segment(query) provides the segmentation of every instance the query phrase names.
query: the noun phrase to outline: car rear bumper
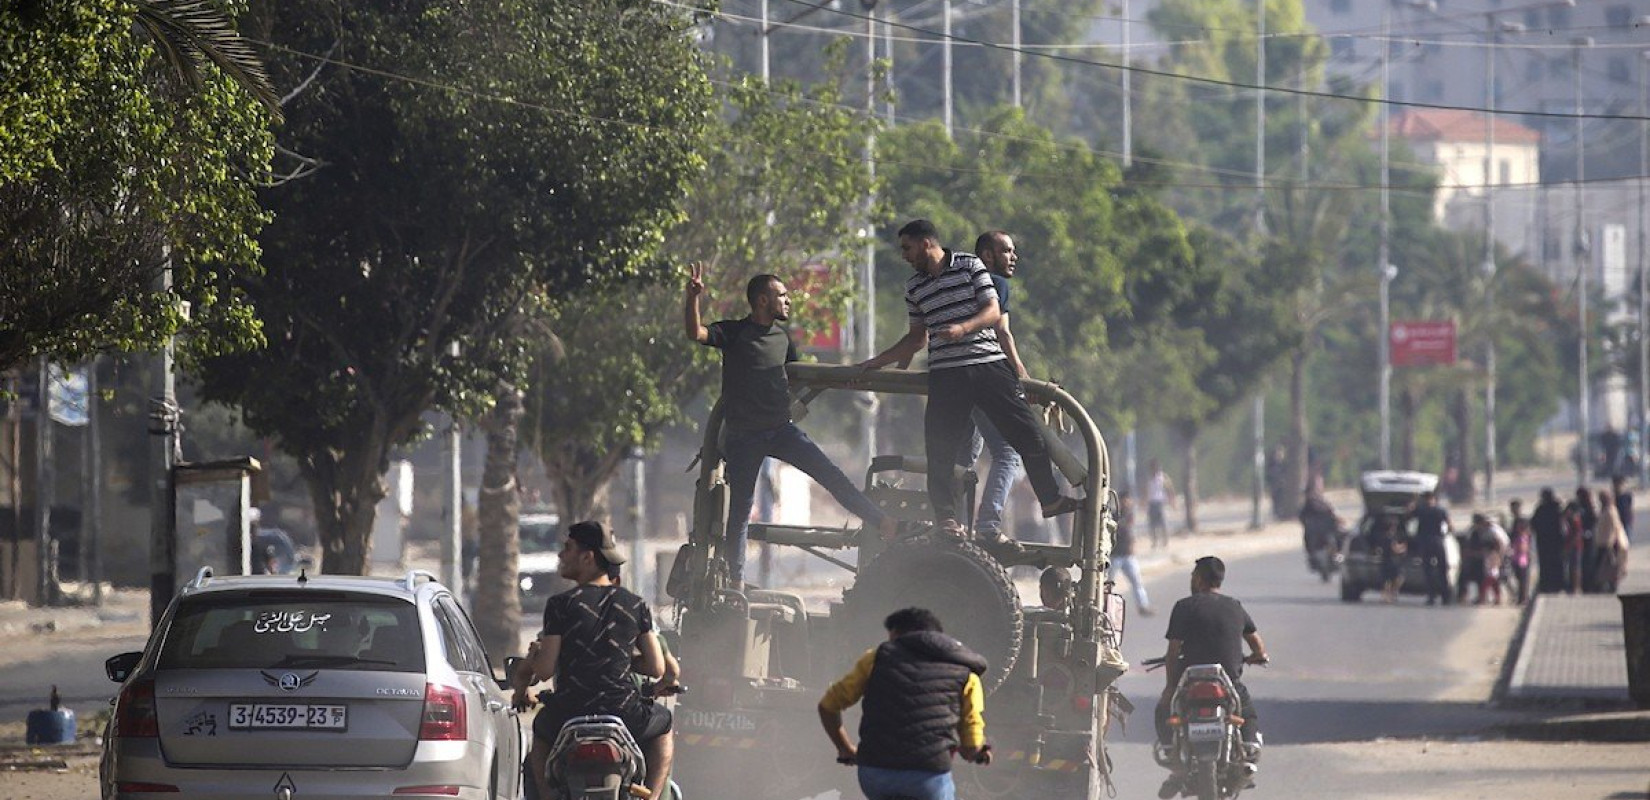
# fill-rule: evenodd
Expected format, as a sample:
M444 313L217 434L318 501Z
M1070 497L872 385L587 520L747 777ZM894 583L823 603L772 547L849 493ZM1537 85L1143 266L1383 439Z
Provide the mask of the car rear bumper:
M491 759L463 742L420 742L412 763L400 768L177 767L164 762L157 740L114 740L106 756L100 781L103 800L176 800L181 797L209 797L215 800L270 800L277 797L282 786L291 786L294 800L380 800L384 798L484 800L491 777ZM143 785L147 788L176 787L175 791L121 791L121 785ZM417 787L457 787L458 794L413 791Z

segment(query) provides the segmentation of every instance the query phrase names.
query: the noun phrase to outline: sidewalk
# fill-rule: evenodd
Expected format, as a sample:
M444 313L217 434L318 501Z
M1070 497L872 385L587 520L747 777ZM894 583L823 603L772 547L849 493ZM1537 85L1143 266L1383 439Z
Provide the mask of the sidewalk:
M1558 716L1507 727L1511 736L1548 740L1650 741L1650 709L1637 709L1629 697L1622 606L1616 595L1540 594L1530 606L1504 691L1496 699L1505 705L1558 711ZM1630 573L1621 589L1622 594L1650 593L1650 535L1643 534L1629 556Z

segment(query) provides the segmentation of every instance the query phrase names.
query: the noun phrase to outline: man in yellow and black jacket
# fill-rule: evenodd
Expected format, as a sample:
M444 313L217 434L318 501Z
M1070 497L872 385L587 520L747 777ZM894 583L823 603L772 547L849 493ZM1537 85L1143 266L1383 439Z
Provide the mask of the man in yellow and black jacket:
M857 764L860 787L868 800L911 798L915 800L953 800L955 792L950 772L953 752L982 765L990 763L990 748L985 744L984 694L979 677L988 668L985 660L954 638L944 634L939 619L927 609L909 608L892 613L884 622L890 640L864 654L847 675L829 687L819 705L820 718L842 764ZM858 749L849 739L842 723L842 712L864 698Z

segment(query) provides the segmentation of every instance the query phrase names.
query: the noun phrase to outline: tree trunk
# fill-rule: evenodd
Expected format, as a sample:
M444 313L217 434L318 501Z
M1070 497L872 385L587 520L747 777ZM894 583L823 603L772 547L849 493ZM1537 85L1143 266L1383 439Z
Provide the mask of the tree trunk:
M1290 395L1290 424L1287 442L1289 456L1284 487L1280 497L1284 502L1283 507L1291 512L1298 511L1302 504L1303 492L1310 476L1309 454L1305 397L1306 363L1309 354L1307 346L1303 344L1291 354Z
M1456 469L1448 489L1450 501L1457 504L1470 503L1474 498L1472 458L1473 442L1472 430L1471 397L1468 389L1462 388L1455 391L1451 399L1451 416L1455 431L1451 461Z
M1405 470L1416 470L1415 456L1417 401L1413 387L1406 385L1399 393L1401 424L1400 431L1399 468Z
M1187 531L1194 534L1198 531L1197 505L1198 499L1198 463L1196 441L1199 432L1194 429L1184 429L1179 431L1183 468L1181 495L1184 512L1184 523Z
M384 476L387 467L385 437L380 431L368 433L363 446L344 453L331 449L299 460L300 471L310 491L315 513L322 554L321 571L325 574L362 575L366 573L372 530L378 503L387 495L388 488Z
M568 523L590 519L605 519L609 513L607 506L607 487L611 474L596 476L581 473L552 470L551 476L561 518Z
M521 610L519 594L516 590L518 573L520 499L517 463L519 423L522 415L522 393L513 386L503 385L498 390L496 408L481 422L486 434L487 448L478 504L479 563L476 572L476 589L472 606L477 627L488 653L498 666L505 658L518 652Z

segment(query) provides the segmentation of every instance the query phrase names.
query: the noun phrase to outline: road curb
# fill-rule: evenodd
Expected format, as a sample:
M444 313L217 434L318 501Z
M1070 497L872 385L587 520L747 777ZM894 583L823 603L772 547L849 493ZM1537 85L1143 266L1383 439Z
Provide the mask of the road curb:
M1520 622L1508 646L1507 657L1503 658L1502 668L1492 691L1490 703L1491 707L1499 707L1514 699L1523 699L1514 690L1516 686L1522 684L1530 659L1531 638L1527 635L1534 626L1542 608L1542 596L1536 593L1522 611Z

